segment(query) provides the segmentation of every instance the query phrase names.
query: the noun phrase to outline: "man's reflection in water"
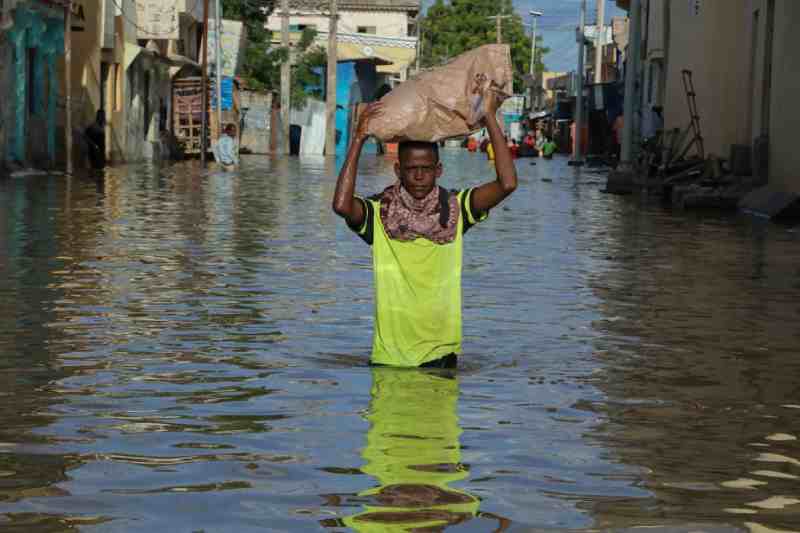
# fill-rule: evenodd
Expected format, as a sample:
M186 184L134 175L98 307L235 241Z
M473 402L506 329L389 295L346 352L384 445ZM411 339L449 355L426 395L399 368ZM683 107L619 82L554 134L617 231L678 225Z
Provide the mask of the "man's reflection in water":
M335 505L363 504L363 511L342 520L323 521L323 525L334 527L346 526L361 532L439 530L480 516L499 522L499 530L505 529L506 521L479 511L479 500L474 496L448 486L452 483L466 478L469 472L461 462L457 408L459 385L455 372L373 367L370 410L367 418L370 423L366 446L362 454L366 463L360 470L377 479L380 486L361 492L358 496L336 495L328 496L328 502Z

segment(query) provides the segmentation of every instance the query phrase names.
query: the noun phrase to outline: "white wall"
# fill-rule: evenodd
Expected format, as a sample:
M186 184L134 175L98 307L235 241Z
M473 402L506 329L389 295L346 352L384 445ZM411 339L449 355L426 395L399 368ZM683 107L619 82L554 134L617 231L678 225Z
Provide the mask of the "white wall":
M375 26L377 35L389 37L408 37L408 25L409 21L408 14L404 12L366 11L351 11L341 10L338 28L339 33L357 33L358 26ZM329 25L329 18L318 15L299 15L290 17L290 25L316 25L317 31L328 31ZM267 29L276 32L281 32L281 17L277 14L273 14L268 20L266 24Z
M682 80L682 69L692 70L702 134L705 138L706 154L712 153L722 157L728 157L731 144L747 144L751 142L746 131L746 110L748 106L749 71L750 43L747 38L743 38L748 19L746 5L749 0L727 0L723 2L702 2L700 15L692 15L686 2L672 2L665 101L665 128L685 128L689 123L690 117Z

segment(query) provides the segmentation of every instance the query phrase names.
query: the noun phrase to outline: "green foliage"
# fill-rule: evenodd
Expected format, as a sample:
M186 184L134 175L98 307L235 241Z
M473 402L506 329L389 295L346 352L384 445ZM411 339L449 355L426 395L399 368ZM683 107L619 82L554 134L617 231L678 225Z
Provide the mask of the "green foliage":
M512 0L437 0L429 9L422 22L423 55L422 62L423 68L437 66L462 53L482 45L496 42L496 22L487 17L502 14L510 14L511 18L502 20L502 42L511 46L511 55L515 76L515 90L520 91L523 87L523 76L529 72L531 55L531 43L530 32L523 24L523 20L513 9ZM549 50L541 45L541 37L537 35L537 44L535 70L540 73L544 70L543 57Z
M271 32L265 29L266 18L274 9L276 2L272 0L222 0L224 18L243 21L247 31L247 40L241 76L249 88L256 90L266 90L280 94L280 66L287 61L289 56L287 48L271 45ZM293 108L302 108L309 96L322 97L322 84L321 75L315 73L313 68L327 65L325 50L312 44L317 33L312 29L305 29L297 46L297 62L292 68L291 102Z

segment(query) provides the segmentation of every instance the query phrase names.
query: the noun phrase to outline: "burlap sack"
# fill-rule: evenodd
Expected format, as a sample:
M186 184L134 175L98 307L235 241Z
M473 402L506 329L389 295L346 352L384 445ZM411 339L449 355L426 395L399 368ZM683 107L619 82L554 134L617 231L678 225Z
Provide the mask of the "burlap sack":
M457 57L445 65L424 73L414 79L401 84L381 99L384 104L384 114L373 119L368 126L368 133L384 141L397 142L406 140L427 141L438 141L452 137L464 136L478 129L483 118L482 89L493 85L504 99L510 96L513 77L509 45L494 44L482 46Z

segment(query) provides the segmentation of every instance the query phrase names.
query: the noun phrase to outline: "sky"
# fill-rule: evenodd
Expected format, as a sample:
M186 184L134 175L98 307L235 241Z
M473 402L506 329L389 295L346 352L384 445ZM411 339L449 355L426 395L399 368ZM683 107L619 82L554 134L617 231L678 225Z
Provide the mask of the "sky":
M542 12L543 16L539 18L537 34L543 35L544 45L550 48L550 52L544 58L546 69L553 71L568 71L577 69L577 54L578 46L575 40L575 29L578 25L581 0L514 0L515 9L523 16L523 22L530 23L529 11L534 10ZM615 0L606 0L606 24L610 23L611 16L625 16L625 12L617 8ZM587 0L587 24L594 24L596 17L596 0ZM434 0L423 0L424 9L433 4Z

